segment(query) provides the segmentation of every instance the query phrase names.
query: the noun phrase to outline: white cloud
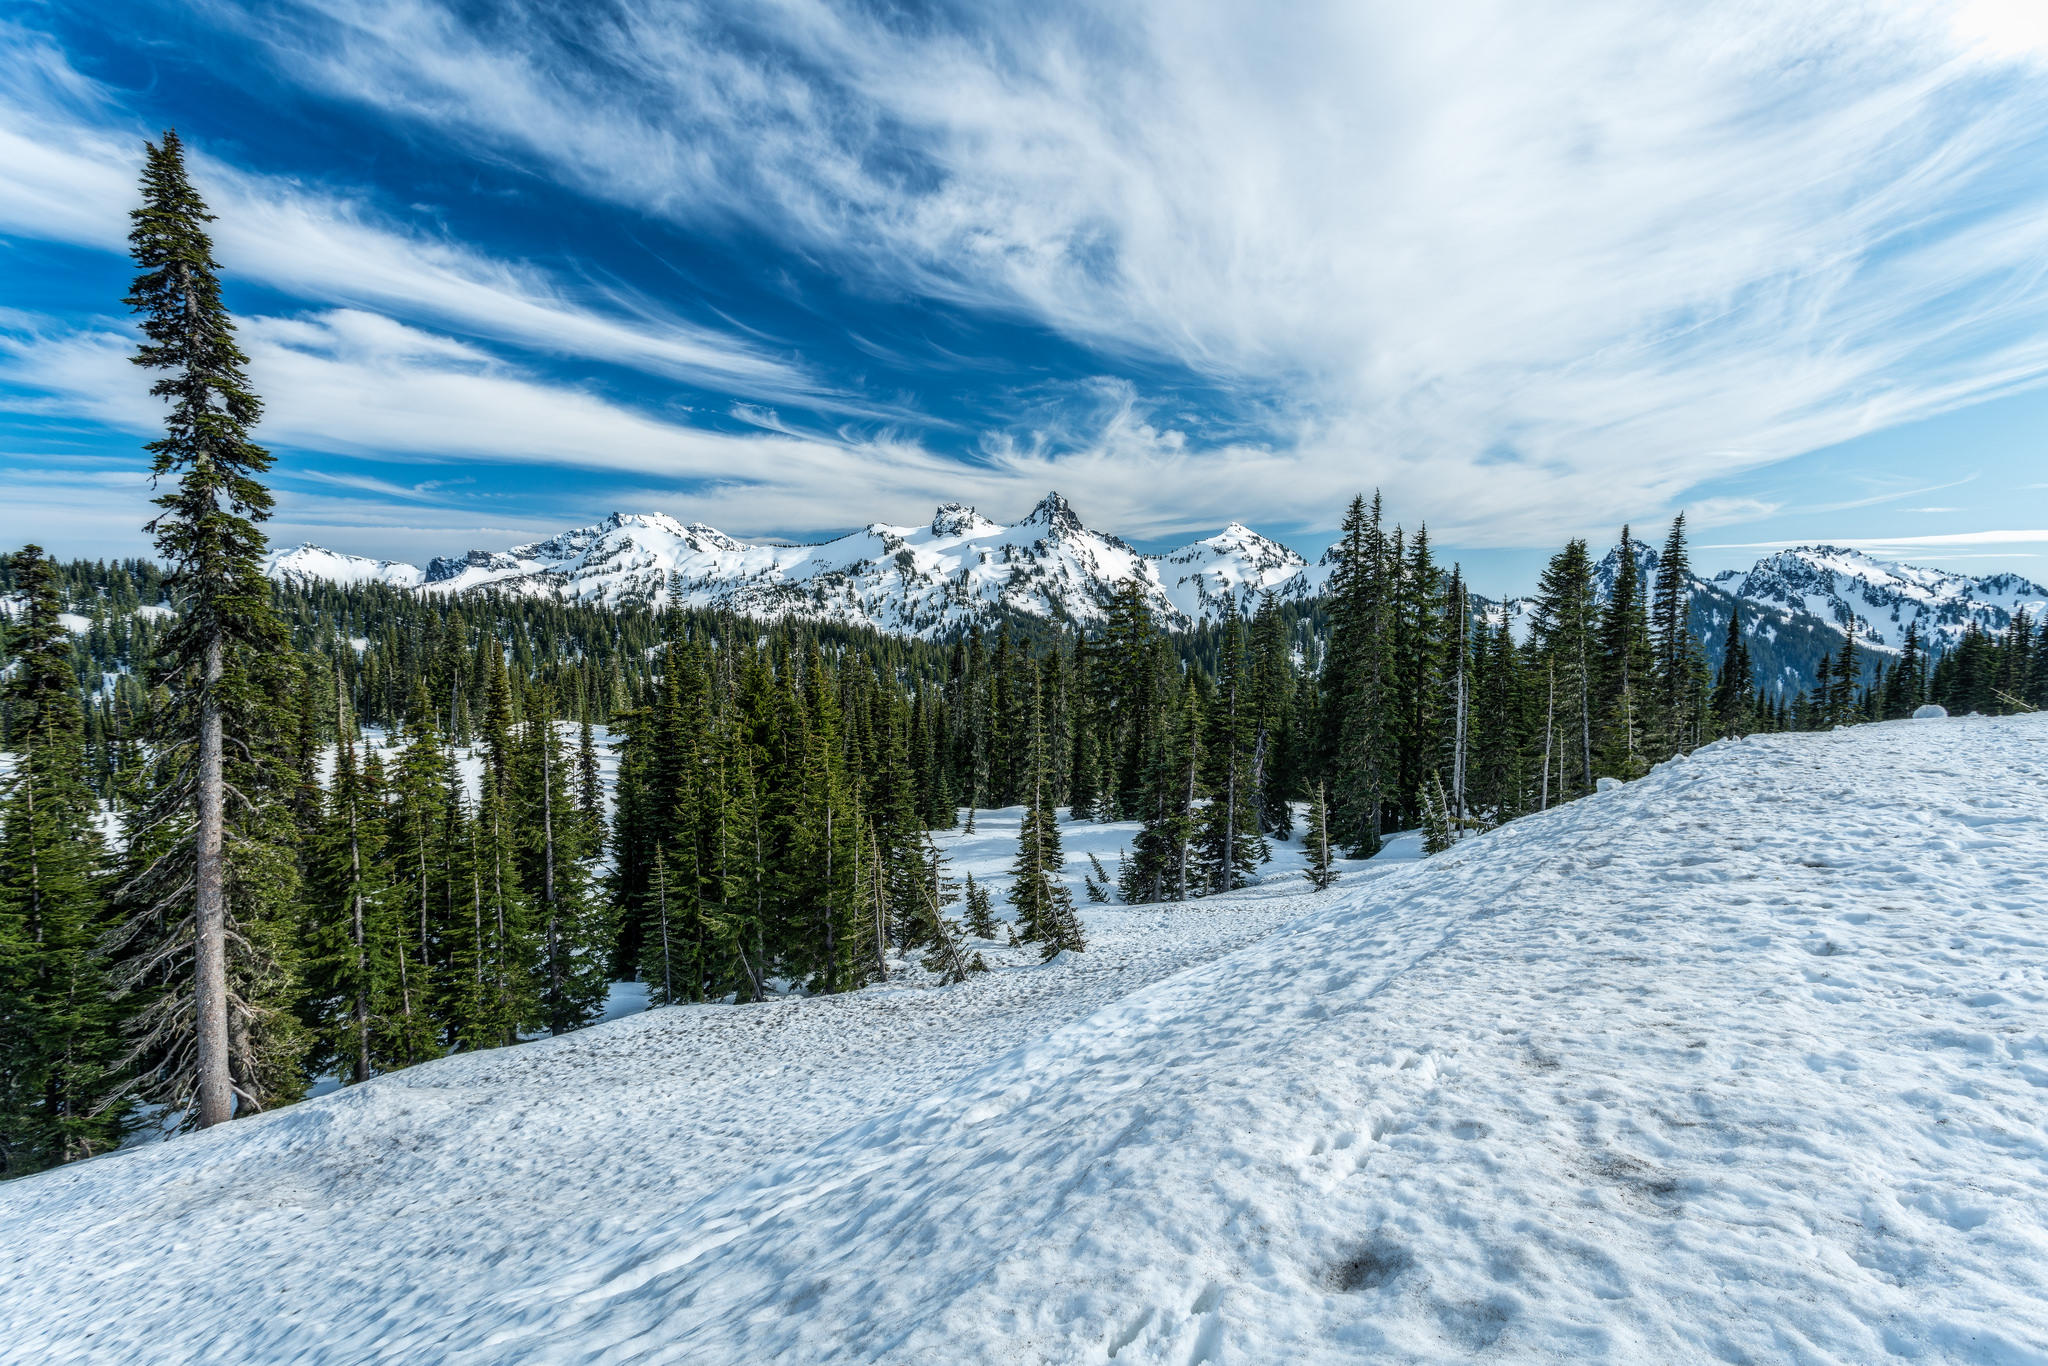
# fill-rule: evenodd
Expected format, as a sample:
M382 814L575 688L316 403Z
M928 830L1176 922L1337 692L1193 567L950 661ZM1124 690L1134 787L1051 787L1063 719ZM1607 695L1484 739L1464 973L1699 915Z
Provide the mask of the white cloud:
M476 462L638 474L670 506L686 503L690 516L721 517L740 530L839 527L872 508L928 516L934 489L995 493L1008 485L995 471L976 474L911 442L796 430L739 435L704 430L621 405L590 391L538 377L465 342L359 310L342 309L298 317L250 317L239 327L253 385L267 400L257 438L275 447L375 458L390 462L413 487L422 468ZM10 405L20 413L89 418L140 434L156 429L163 410L129 360L134 339L110 327L73 330L16 313L0 318L0 380L26 393ZM371 483L357 507L384 506L387 518L416 519L415 513L389 507L402 483ZM559 486L556 522L577 514L574 486ZM277 470L281 481L299 477L287 459Z
M871 406L822 385L791 356L775 354L758 343L685 321L643 299L612 298L605 309L575 300L542 270L486 256L460 243L394 223L359 196L282 178L252 174L198 152L193 158L194 176L218 217L212 229L224 271L309 300L369 306L435 322L542 352L604 361L740 393L867 411ZM0 232L123 251L143 139L157 133L134 125L43 36L0 23Z
M1886 537L1832 537L1810 538L1816 542L1855 548L1905 551L1917 548L1926 549L1982 545L2008 546L2048 542L2048 529L1989 530L1937 535L1917 535ZM1771 549L1781 547L1784 542L1754 542L1748 543L1702 546L1701 549Z
M1733 7L1645 6L1635 0L1468 0L1432 5L1300 4L1275 13L1220 1L881 14L814 0L727 6L623 3L564 39L554 10L500 10L482 35L428 0L317 1L241 14L294 73L470 144L535 162L586 193L696 224L738 218L882 285L1026 315L1112 354L1176 359L1276 413L1272 448L1207 448L1164 425L1112 428L1072 456L1006 454L1011 465L1186 523L1218 505L1217 483L1297 517L1327 518L1331 492L1381 482L1420 496L1413 506L1493 542L1524 543L1667 506L1699 482L2041 382L2048 369L2048 222L2036 138L2048 101L2040 84L2003 76L2025 24L1954 27L1950 9L1882 0L1761 0Z

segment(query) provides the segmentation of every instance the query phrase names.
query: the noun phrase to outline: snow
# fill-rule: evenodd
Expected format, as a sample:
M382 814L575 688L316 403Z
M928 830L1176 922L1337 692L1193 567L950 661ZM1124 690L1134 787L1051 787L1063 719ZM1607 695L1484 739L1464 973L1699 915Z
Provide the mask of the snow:
M1135 578L1161 621L1176 628L1220 615L1229 604L1248 611L1267 588L1284 597L1304 597L1320 582L1297 554L1235 522L1218 535L1162 556L1144 556L1119 538L1089 530L1060 495L1052 493L1015 524L1003 525L960 503L941 504L925 526L873 525L816 546L744 542L700 523L684 524L662 513L615 513L603 522L501 552L476 550L419 568L305 547L272 557L269 572L285 581L387 582L431 592L461 593L484 588L612 605L659 603L732 610L749 615L840 622L929 637L994 622L1004 613L1097 624L1118 587Z
M1923 704L1915 709L1912 715L1912 720L1946 719L1949 714L1945 708L1937 704Z
M1716 576L1714 585L1749 602L1801 612L1838 628L1853 617L1860 644L1892 653L1901 647L1906 627L1917 624L1922 641L1936 655L1957 644L1972 624L1990 633L2004 632L2021 609L2037 620L2048 603L2048 589L2010 572L1978 577L1880 560L1858 550L1822 545L1797 547L1766 556L1748 571L1726 571Z
M1174 1362L1878 1360L2040 1361L2048 1350L2048 889L2048 719L2027 717L1881 725L1717 744L1634 783L1522 821L1427 860L1364 866L1324 894L1285 876L1232 899L1163 908L1084 907L1091 948L1039 967L991 944L1000 969L956 988L906 980L846 997L636 1013L561 1039L436 1062L249 1121L0 1186L1 1308L18 1359L587 1361ZM960 867L996 859L962 836Z
M424 579L424 572L414 565L333 551L308 543L292 549L272 552L265 560L265 571L272 578L305 586L317 582L327 582L345 586L380 583L402 588L416 588Z

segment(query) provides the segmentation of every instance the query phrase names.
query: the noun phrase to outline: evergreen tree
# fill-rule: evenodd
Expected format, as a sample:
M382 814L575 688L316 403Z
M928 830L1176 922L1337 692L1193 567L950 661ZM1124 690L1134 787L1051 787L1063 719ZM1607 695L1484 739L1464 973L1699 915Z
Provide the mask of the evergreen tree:
M1585 542L1574 539L1549 562L1540 580L1532 636L1546 672L1546 787L1555 748L1558 799L1564 799L1592 790L1595 773L1592 740L1592 703L1597 609L1590 563Z
M990 895L986 886L976 882L970 872L966 878L964 895L966 906L965 927L969 933L980 939L991 939L996 935L997 923L993 914Z
M1304 844L1307 865L1306 878L1319 891L1334 884L1338 874L1333 864L1331 845L1328 832L1328 808L1325 783L1317 783L1308 816Z
M1651 759L1646 749L1645 718L1652 654L1648 619L1630 529L1624 525L1618 550L1615 580L1608 600L1599 615L1594 689L1598 698L1599 770L1608 775L1633 780L1649 770Z
M1202 812L1199 838L1202 882L1207 892L1229 892L1243 886L1264 852L1259 834L1258 786L1254 763L1257 725L1253 699L1249 685L1243 623L1232 606L1227 606L1219 677L1207 719L1208 790L1211 798Z
M389 846L389 814L384 808L385 774L374 749L358 764L358 728L338 694L335 769L324 818L311 843L305 889L313 915L302 1010L315 1040L310 1062L315 1070L335 1069L344 1082L355 1083L433 1055L435 1030L415 989L425 979L415 962L406 903L395 886Z
M1673 522L1658 559L1651 620L1661 737L1660 743L1666 756L1690 747L1694 728L1691 703L1703 665L1690 628L1691 578L1683 512Z
M0 787L0 1176L19 1175L111 1149L122 1135L125 1105L107 1103L120 1050L104 962L95 947L106 916L105 852L95 819L95 800L85 781L84 727L54 564L31 544L13 562L22 613L9 641L17 662L1 690L16 764Z
M163 374L150 391L169 402L165 436L149 444L154 481L174 483L150 528L172 573L165 585L179 616L160 647L156 680L168 693L154 714L149 776L131 830L123 986L150 999L135 1012L140 1091L206 1127L297 1095L301 1039L289 1006L294 976L287 936L296 880L287 807L278 798L292 789L285 724L272 700L291 693L289 642L272 609L261 561L272 498L260 480L272 457L247 437L261 412L221 296L205 224L213 219L187 178L180 140L167 132L160 145L146 145L142 206L132 213L131 252L140 269L128 298L146 336L134 362Z
M1915 621L1907 624L1902 642L1900 658L1890 673L1885 715L1894 719L1910 717L1917 708L1925 703L1927 694L1926 664L1922 641Z
M1331 639L1322 679L1323 733L1322 772L1331 785L1331 825L1338 842L1362 858L1378 852L1396 761L1388 722L1394 701L1392 648L1394 600L1392 582L1398 572L1382 529L1381 503L1376 493L1369 512L1361 496L1350 504L1334 554L1337 561L1327 592Z
M1721 665L1716 682L1712 706L1717 733L1721 737L1739 737L1752 729L1754 674L1739 605L1732 611Z
M1020 828L1018 854L1011 871L1013 882L1007 897L1016 912L1017 933L1020 939L1040 942L1048 959L1062 947L1078 947L1078 922L1069 890L1057 878L1064 865L1056 809L1048 803L1042 777L1032 785L1030 802Z
M612 935L601 905L590 898L588 860L596 852L586 847L587 823L581 819L570 793L571 766L562 754L551 688L536 688L526 704L518 773L520 808L515 815L523 835L520 863L520 882L538 902L541 1006L549 1033L559 1035L590 1024L601 1015L608 991L606 948Z

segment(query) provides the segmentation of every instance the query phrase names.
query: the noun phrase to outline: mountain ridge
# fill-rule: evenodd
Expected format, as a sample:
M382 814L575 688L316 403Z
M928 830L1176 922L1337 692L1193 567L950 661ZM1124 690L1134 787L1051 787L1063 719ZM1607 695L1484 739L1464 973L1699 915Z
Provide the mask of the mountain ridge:
M1160 623L1181 630L1253 609L1266 591L1288 604L1319 596L1332 570L1328 552L1315 562L1240 522L1175 550L1145 555L1121 537L1087 527L1064 496L1051 491L1017 522L999 523L969 504L945 501L923 525L874 524L823 542L743 541L713 527L659 513L613 513L602 521L513 547L436 557L423 567L304 545L270 555L265 570L285 583L383 583L402 590L458 593L492 590L606 605L674 605L722 609L764 618L793 616L933 639L1018 616L1056 623L1098 624L1119 586L1136 578ZM1751 568L1692 578L1694 629L1712 660L1717 658L1730 614L1740 608L1755 650L1774 657L1780 637L1797 637L1786 662L1758 660L1763 675L1799 676L1853 624L1859 645L1881 656L1898 653L1906 624L1917 624L1929 653L1942 654L1972 628L2001 633L2020 609L2037 616L2048 607L2048 589L2012 572L1977 577L1898 563L1824 543L1772 552ZM1483 601L1492 621L1504 612L1518 638L1525 639L1535 600L1525 596ZM1618 568L1618 547L1595 565L1595 592L1606 601ZM1658 548L1631 540L1646 590L1657 572Z

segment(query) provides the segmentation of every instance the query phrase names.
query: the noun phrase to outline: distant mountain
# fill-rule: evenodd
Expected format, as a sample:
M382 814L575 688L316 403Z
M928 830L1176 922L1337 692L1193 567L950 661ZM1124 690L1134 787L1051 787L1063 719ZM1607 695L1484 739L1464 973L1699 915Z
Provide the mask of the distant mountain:
M377 560L306 544L292 550L273 553L266 561L266 570L273 579L303 587L322 582L346 586L377 583L403 588L417 588L426 578L425 572L411 564L386 560Z
M1051 492L1023 520L1003 525L960 503L942 504L926 526L875 525L815 546L740 541L702 523L681 524L665 514L614 514L601 523L503 551L474 550L416 566L304 546L272 555L267 567L274 578L295 583L384 584L413 591L459 593L488 589L602 604L677 605L850 624L930 638L1015 617L1093 626L1121 583L1139 581L1159 621L1175 630L1220 618L1230 603L1248 613L1266 590L1288 603L1320 594L1332 567L1328 553L1317 564L1240 524L1167 554L1146 556L1118 537L1088 529L1061 495ZM2014 574L1973 577L1877 560L1836 546L1806 546L1766 555L1751 570L1692 580L1692 625L1711 663L1718 664L1731 612L1740 608L1761 681L1776 692L1806 688L1822 655L1838 649L1849 620L1872 658L1897 653L1906 623L1917 622L1932 654L1950 648L1973 623L1989 632L2004 631L2020 608L2035 616L2048 609L2048 589ZM1489 621L1505 613L1518 640L1526 640L1535 604L1527 596L1481 606ZM1596 593L1606 602L1620 567L1618 547L1595 566ZM1645 586L1656 579L1658 551L1636 540L1630 547Z
M506 551L480 551L432 560L425 569L306 546L272 555L267 571L278 580L300 584L380 582L425 592L497 591L555 595L584 603L674 605L731 610L745 615L841 622L931 638L1016 616L1087 625L1099 622L1118 586L1135 578L1161 623L1178 630L1222 615L1230 602L1248 612L1267 588L1286 598L1306 597L1318 581L1300 555L1238 524L1164 556L1144 556L1122 539L1085 528L1067 500L1052 492L1019 522L1002 525L959 503L942 504L926 526L875 525L816 546L742 542L702 523L682 524L663 514L614 514L603 522Z
M1917 624L1921 638L1938 654L1959 642L1973 624L1991 634L2006 631L2018 609L2037 619L2048 604L2048 588L2012 573L1976 577L1878 560L1858 551L1822 545L1795 548L1767 556L1748 571L1727 571L1714 577L1713 586L1746 602L1814 616L1841 626L1854 620L1858 642L1894 651L1901 647L1907 626Z
M1739 608L1759 683L1775 696L1809 689L1822 656L1839 650L1852 617L1867 673L1878 660L1898 654L1906 625L1917 621L1927 652L1937 656L1956 644L1973 624L1990 634L2005 631L2020 608L2036 619L2048 605L2048 589L2010 573L1978 577L1882 561L1854 551L1824 545L1791 548L1762 558L1750 571L1726 571L1711 580L1691 579L1691 625L1711 667L1719 668L1731 614ZM1532 596L1501 603L1490 619L1505 611L1516 639L1526 641L1536 606ZM1607 554L1594 569L1596 595L1603 604L1610 599L1621 561L1619 546ZM1659 563L1658 549L1640 541L1630 542L1642 583L1653 586Z

